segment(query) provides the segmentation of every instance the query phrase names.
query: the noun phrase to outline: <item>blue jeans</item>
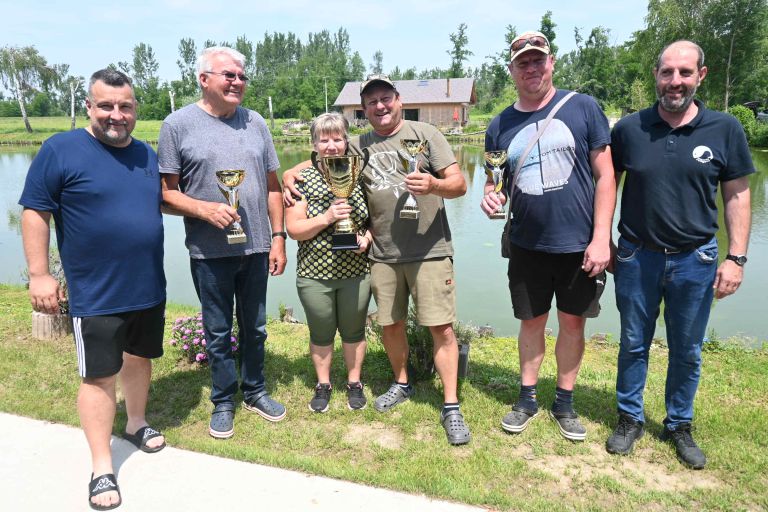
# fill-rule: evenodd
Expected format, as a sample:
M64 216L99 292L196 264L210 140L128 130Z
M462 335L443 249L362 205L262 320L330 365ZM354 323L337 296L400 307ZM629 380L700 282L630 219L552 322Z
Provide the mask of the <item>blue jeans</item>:
M622 237L619 241L615 269L616 302L620 313L621 325L620 349L618 358L617 391L618 411L644 423L643 394L647 376L649 353L662 298L665 305L664 314L669 352L665 393L666 417L663 423L673 430L681 424L691 422L693 417L693 404L699 381L701 366L701 350L713 296L713 284L717 269L718 251L716 239L711 240L693 251L671 254L650 251L628 241Z
M191 271L196 291L202 307L203 327L207 343L207 350L212 380L211 400L214 405L233 404L238 382L234 355L231 349L231 334L233 322L233 306L237 305L235 312L238 324L240 369L242 381L241 388L246 401L266 388L263 371L265 350L264 344L267 337L266 326L266 295L268 275L268 253L260 253L245 256L204 259L191 259Z

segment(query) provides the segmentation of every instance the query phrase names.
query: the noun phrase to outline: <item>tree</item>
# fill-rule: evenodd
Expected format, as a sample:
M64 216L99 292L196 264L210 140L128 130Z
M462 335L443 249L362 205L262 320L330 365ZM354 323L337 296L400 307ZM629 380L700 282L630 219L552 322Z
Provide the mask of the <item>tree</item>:
M554 30L557 25L552 21L552 11L548 11L542 16L540 28L540 32L544 34L547 38L549 40L551 53L553 55L557 55L558 47L554 43L555 37L556 39L556 34Z
M451 65L449 71L449 78L459 78L465 76L463 67L463 63L469 59L473 54L468 48L468 38L466 34L467 24L461 23L458 27L457 32L449 35L453 48L446 51L451 57Z
M10 90L16 99L28 133L33 133L28 117L26 105L31 96L46 83L54 78L53 70L48 67L46 60L33 46L19 47L4 46L0 51L0 77L4 86Z
M383 54L381 50L377 50L373 56L373 63L371 67L371 73L375 74L379 74L383 73Z
M197 90L197 69L196 71L197 51L196 44L192 38L182 38L178 44L179 58L176 62L180 72L180 80L172 83L177 94L183 97L191 96L195 94Z

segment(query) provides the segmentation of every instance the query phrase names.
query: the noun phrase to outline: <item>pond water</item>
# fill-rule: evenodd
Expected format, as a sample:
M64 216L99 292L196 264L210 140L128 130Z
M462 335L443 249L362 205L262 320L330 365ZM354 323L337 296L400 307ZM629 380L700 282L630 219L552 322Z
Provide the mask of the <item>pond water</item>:
M479 209L485 178L482 165L482 148L469 145L453 147L468 184L467 194L463 197L445 202L454 240L458 314L461 321L477 325L491 325L498 336L516 335L519 324L513 317L506 281L506 261L500 257L499 240L503 221L490 221ZM768 340L768 319L766 315L765 292L768 288L768 158L768 152L755 150L753 156L759 172L751 177L753 225L744 282L736 294L713 305L708 332L714 331L720 339L738 335L753 339L754 344ZM20 208L17 204L28 168L36 150L17 149L0 151L0 211L5 213L5 219L0 220L0 283L19 284L23 282L22 273L25 267L19 225ZM165 216L165 269L168 281L168 299L178 303L199 305L189 273L188 254L184 245L184 232L181 217ZM304 318L295 288L295 264L296 242L288 240L288 264L285 275L270 279L267 309L269 315L277 316L280 303L294 307L294 317ZM600 316L587 322L587 334L610 333L616 340L619 330L619 317L615 305L612 277L609 278L602 300L602 312ZM293 146L283 146L277 148L282 168L288 168L307 158L308 148ZM721 203L721 229L718 234L721 256L727 252L725 232L723 228ZM657 336L664 337L663 319L658 320ZM549 326L557 330L554 314L550 318Z

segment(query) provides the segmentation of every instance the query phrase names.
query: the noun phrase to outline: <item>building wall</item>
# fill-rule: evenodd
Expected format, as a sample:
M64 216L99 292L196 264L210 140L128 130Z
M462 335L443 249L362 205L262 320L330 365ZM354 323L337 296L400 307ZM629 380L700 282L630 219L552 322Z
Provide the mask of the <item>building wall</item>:
M462 126L466 125L469 120L469 106L466 104L457 103L455 104L403 104L403 110L419 109L418 121L428 123L440 127ZM359 111L357 118L364 118L360 106L345 106L341 109L343 114L351 124L355 124L356 115L354 111ZM454 116L458 116L458 120L454 120Z

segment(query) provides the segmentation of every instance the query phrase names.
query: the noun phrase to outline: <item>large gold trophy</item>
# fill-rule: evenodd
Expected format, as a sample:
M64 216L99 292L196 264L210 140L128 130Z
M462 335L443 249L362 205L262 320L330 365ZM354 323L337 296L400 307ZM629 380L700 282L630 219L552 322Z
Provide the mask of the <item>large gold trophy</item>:
M493 180L494 186L494 191L498 196L503 186L503 171L500 167L507 161L507 151L503 150L491 151L483 153L486 162L491 165L491 169L486 168L485 171L489 178ZM503 205L500 207L488 217L492 219L503 219L506 217Z
M359 180L367 161L367 151L364 157L357 155L348 155L330 156L318 158L317 153L313 152L311 158L313 164L321 173L326 183L336 199L342 199L346 202L353 192ZM356 227L350 218L336 221L334 231L331 236L332 240L331 250L335 251L342 250L358 250Z
M416 139L402 139L401 143L408 155L408 159L403 159L408 168L408 174L418 172L418 162L417 155L424 152L427 146L427 141L423 141ZM415 197L409 192L405 203L398 216L403 219L418 219L420 213L418 207Z
M239 205L238 187L242 184L245 176L245 171L241 169L229 169L225 170L216 171L216 176L219 183L219 188L230 206L236 210L238 209ZM245 243L247 238L239 222L235 221L226 230L227 240L229 244L234 244Z

